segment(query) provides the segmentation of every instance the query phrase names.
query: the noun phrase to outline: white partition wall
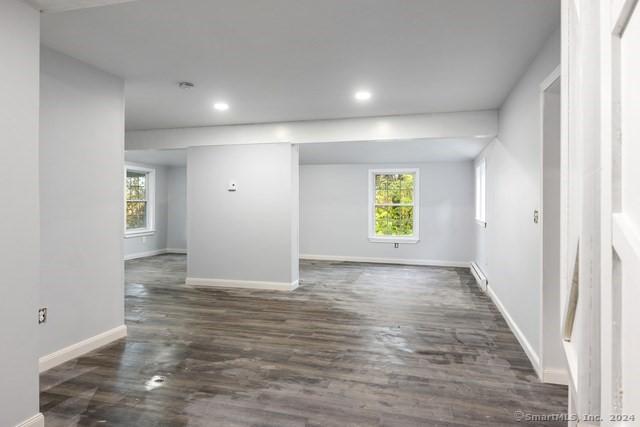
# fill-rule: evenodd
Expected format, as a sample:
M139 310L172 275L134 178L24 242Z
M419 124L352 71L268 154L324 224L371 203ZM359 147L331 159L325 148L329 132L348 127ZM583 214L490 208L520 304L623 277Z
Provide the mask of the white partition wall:
M297 226L293 226L297 217L297 148L287 143L269 144L237 145L194 147L188 149L187 188L187 215L189 251L188 260L187 283L192 285L254 288L265 289L290 290L297 286Z
M187 252L186 223L186 207L187 203L186 194L186 167L172 167L168 169L167 196L168 211L167 216L167 243L166 247L168 252Z
M39 330L40 368L44 370L125 335L124 316L123 252L124 202L123 177L124 149L124 80L66 55L43 47L41 61L40 140L41 273L40 304L48 309L48 320Z
M43 420L39 413L38 392L37 333L39 238L38 167L39 23L39 13L21 0L3 0L0 4L0 50L2 57L0 68L0 199L0 270L2 274L0 281L0 336L2 340L0 357L0 426L12 427L18 425L43 426Z

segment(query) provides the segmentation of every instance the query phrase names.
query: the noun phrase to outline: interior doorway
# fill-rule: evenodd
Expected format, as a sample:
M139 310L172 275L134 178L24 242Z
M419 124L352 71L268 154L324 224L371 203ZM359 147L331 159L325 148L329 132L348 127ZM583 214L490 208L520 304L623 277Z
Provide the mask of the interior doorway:
M542 302L541 317L541 375L544 382L567 384L566 369L562 351L560 325L560 214L561 187L560 182L561 152L561 110L560 73L558 68L541 84L542 150L541 163L541 230L542 234L541 253Z
M125 152L124 183L125 200L124 251L125 260L148 257L167 253L186 254L188 249L187 238L187 149L175 149L173 150L130 150Z

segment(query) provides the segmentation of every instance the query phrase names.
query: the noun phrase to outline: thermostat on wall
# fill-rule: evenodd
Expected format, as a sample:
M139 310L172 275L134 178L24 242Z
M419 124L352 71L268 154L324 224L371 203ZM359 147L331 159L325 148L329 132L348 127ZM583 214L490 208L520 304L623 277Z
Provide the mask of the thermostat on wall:
M237 191L237 183L234 181L230 181L228 186L228 190L229 192L233 192Z

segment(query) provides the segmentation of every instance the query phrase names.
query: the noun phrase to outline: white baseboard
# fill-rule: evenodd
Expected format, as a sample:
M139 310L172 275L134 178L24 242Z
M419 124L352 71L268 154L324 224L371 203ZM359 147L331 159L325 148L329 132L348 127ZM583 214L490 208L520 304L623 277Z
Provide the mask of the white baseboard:
M244 280L214 279L216 278L198 278L186 277L186 284L190 286L201 287L241 288L265 290L292 291L298 287L299 282L297 280L291 283L287 282L248 281Z
M127 336L127 326L122 325L62 349L50 354L44 356L39 359L39 372L41 373L61 364L104 346Z
M165 253L180 254L187 254L187 249L171 248L167 248L166 250L165 248Z
M124 256L124 260L129 260L148 257L164 254L170 253L175 254L186 254L188 250L184 249L170 248L160 249L130 254Z
M125 255L123 260L129 260L147 257L158 255L166 253L166 249L157 249L159 250L154 250Z
M543 378L540 366L540 359L538 355L535 351L532 346L511 316L491 287L492 286L487 286L487 293L504 318L513 333L519 342L525 353L529 359L538 377L542 380Z
M42 414L43 413L38 413L30 418L21 422L21 423L17 424L16 427L44 427L44 418Z
M569 377L567 371L563 369L552 369L548 368L543 370L543 382L547 383L564 385L568 385L569 381Z
M470 270L472 274L476 280L476 282L482 291L486 292L487 290L487 286L488 282L486 276L479 266L476 262L471 262L470 265Z
M298 257L302 260L331 261L348 262L375 263L405 265L426 266L449 267L463 267L468 268L471 263L464 261L427 260L413 259L387 258L367 257L342 256L328 255L322 255L302 254Z

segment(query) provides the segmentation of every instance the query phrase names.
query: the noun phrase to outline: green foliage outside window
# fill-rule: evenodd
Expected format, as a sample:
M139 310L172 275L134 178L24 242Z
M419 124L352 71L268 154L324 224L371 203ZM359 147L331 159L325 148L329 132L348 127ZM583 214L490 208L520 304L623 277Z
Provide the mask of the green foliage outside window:
M415 174L375 174L375 231L376 235L385 236L409 236L413 235L414 215L414 198L415 178Z
M126 184L126 229L138 229L145 228L147 223L147 174L141 172L127 171Z

